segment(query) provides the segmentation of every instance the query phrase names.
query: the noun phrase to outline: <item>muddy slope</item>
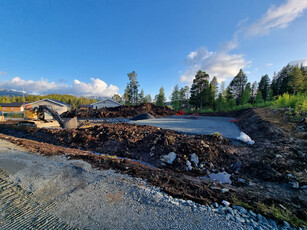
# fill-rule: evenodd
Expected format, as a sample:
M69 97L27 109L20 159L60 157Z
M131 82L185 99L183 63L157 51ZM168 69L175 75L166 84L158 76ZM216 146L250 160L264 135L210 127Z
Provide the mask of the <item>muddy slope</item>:
M60 115L64 118L70 118L74 117L83 118L107 118L124 117L129 118L145 113L150 113L152 116L157 117L164 117L172 115L175 115L175 111L174 111L167 107L163 107L155 106L154 104L150 103L146 103L141 105L135 106L121 106L112 108L92 109L81 109L68 111Z

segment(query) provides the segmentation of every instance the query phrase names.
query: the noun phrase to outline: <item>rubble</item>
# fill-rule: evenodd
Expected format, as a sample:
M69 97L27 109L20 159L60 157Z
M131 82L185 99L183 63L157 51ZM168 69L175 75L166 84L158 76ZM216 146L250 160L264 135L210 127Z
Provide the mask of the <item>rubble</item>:
M170 152L169 154L161 156L161 160L169 164L172 164L176 157L176 154L174 152Z

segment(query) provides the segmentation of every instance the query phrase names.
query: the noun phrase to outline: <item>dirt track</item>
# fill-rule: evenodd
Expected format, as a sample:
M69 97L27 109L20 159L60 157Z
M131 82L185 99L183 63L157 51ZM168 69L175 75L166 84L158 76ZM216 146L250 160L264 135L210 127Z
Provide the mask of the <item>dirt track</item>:
M291 137L292 134L265 120L264 115L272 111L248 109L234 114L228 114L242 119L238 124L240 128L255 140L256 144L252 146L238 145L234 146L226 139L210 136L188 136L147 126L140 126L124 124L106 124L88 129L74 131L21 128L8 125L1 125L1 132L11 135L36 140L35 142L21 139L12 141L26 146L34 151L40 151L46 154L69 154L68 148L64 150L54 145L42 144L42 141L53 144L116 155L145 161L160 168L152 168L133 161L110 158L105 156L99 156L85 152L81 154L77 152L73 153L71 157L85 160L98 167L116 169L134 176L145 178L150 182L161 187L167 192L177 197L187 198L202 203L226 199L230 201L235 198L242 200L258 211L260 202L267 205L280 204L295 216L306 220L307 200L306 189L293 189L290 182L298 182L300 187L306 185L306 158L307 148L306 140ZM220 190L223 186L218 189L212 189L217 186L208 181L194 180L195 176L206 175L208 172L225 170L232 174L231 178L233 182L229 193L223 194ZM186 172L185 162L190 153L196 153L204 164L204 168L194 167L192 171ZM179 156L173 165L161 166L160 156L169 152L174 150ZM245 183L239 182L239 178L244 179ZM295 177L291 179L287 174L291 174ZM210 163L215 164L213 169Z

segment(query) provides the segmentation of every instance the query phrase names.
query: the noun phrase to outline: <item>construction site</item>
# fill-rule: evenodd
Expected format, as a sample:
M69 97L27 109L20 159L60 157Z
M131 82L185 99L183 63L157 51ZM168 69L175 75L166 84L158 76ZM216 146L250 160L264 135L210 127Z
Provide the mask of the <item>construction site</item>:
M148 103L137 106L121 106L113 108L69 110L58 117L51 113L56 121L49 121L50 127L45 118L25 120L6 120L0 122L0 135L2 146L8 146L14 153L8 154L4 149L0 151L1 186L0 193L3 209L0 220L0 229L16 229L16 223L22 224L25 219L29 220L27 227L35 226L39 229L53 228L58 229L101 229L101 224L94 215L111 216L111 212L102 211L92 203L84 200L106 194L104 205L118 205L127 200L127 191L119 190L116 184L125 181L138 180L137 184L141 184L154 187L177 202L192 202L198 207L210 207L220 214L225 214L228 223L241 224L235 228L252 229L256 228L249 219L242 221L237 217L231 222L226 210L228 206L234 208L238 206L273 220L277 227L283 227L285 222L297 227L305 225L307 220L307 169L306 165L307 143L307 118L299 121L291 121L291 111L284 109L274 110L267 108L248 109L224 113L196 114L179 114L166 107L159 107ZM96 190L86 190L105 179L114 186L106 192L103 188ZM36 209L27 216L21 211L17 212L21 199L26 207L33 205ZM83 211L91 213L87 217L95 220L85 220L75 210L81 209L77 202L81 202ZM33 213L53 207L58 207L51 213L46 211L46 216L41 218ZM207 229L202 225L193 225L192 229ZM125 228L120 225L106 225L119 229ZM109 169L120 174L111 177ZM162 224L166 220L157 218L157 224ZM149 226L137 225L136 228L150 228ZM179 228L185 229L184 225L176 222ZM230 229L226 224L219 229ZM59 165L64 166L64 171L59 169ZM222 208L217 204L223 204L228 203ZM152 229L162 227L153 225ZM43 112L50 113L45 107ZM12 214L8 207L15 210ZM50 227L45 221L49 219ZM84 195L83 202L79 200Z

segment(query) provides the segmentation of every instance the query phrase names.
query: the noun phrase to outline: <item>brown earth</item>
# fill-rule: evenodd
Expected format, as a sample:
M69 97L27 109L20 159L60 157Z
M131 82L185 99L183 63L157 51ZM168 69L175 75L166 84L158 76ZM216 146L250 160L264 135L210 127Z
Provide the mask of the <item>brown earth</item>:
M167 192L174 196L192 200L202 203L226 200L234 202L238 199L254 210L271 215L271 213L259 208L261 204L268 205L280 205L288 213L303 220L307 221L307 196L306 189L294 188L289 182L298 182L300 187L307 185L307 141L304 137L304 132L294 128L289 130L284 128L299 125L294 123L286 126L277 125L285 122L276 111L260 108L262 109L250 109L215 115L232 116L242 119L237 123L241 130L250 136L256 143L251 146L214 136L202 135L186 135L153 127L122 123L114 124L104 124L86 129L66 130L42 129L23 127L17 127L13 122L0 124L0 132L5 134L23 139L10 138L11 141L19 143L29 149L49 155L58 154L65 154L71 157L85 160L100 168L112 168L128 174L147 179L150 183L160 186ZM211 172L225 171L232 174L232 185L223 185L205 180L200 180L198 176L206 175ZM187 172L185 163L193 152L197 155L203 167L192 166L194 170ZM160 159L161 155L167 154L172 151L178 156L172 165L162 165ZM130 158L128 159L121 159L90 153L96 152ZM154 166L150 167L130 159L135 159L144 161ZM221 188L225 186L230 189L230 193L222 193ZM246 181L242 183L238 181L239 178ZM280 122L271 122L279 119ZM77 149L86 150L90 152L83 151Z
M82 118L110 118L121 117L130 118L140 114L146 113L150 113L152 116L157 117L166 117L171 115L175 115L175 111L167 107L163 107L155 106L154 104L150 103L140 104L142 105L132 106L121 106L112 108L92 109L81 109L68 111L60 115L64 118L71 118L75 117Z

